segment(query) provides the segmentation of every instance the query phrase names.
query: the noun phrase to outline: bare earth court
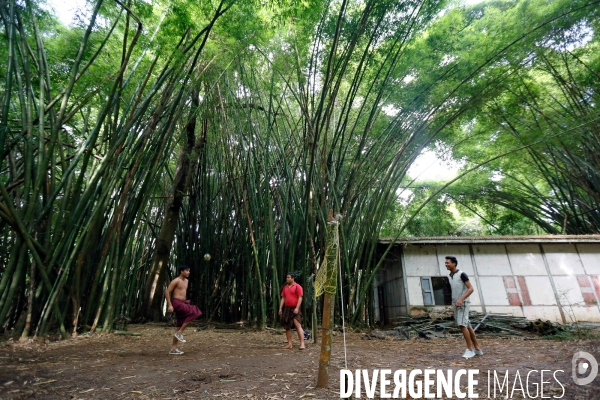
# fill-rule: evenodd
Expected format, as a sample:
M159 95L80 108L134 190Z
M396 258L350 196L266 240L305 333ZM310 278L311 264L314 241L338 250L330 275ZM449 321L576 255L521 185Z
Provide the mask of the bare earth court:
M252 399L340 399L340 371L344 366L343 335L338 332L333 341L329 389L316 389L320 345L308 341L306 350L300 352L296 336L293 350L283 350L284 336L272 331L209 329L198 331L191 326L186 332L186 343L180 347L186 353L176 357L168 354L173 329L160 324L130 325L129 331L142 336L128 336L113 334L94 334L46 344L5 342L0 348L0 399L192 399L215 398ZM487 371L509 372L511 391L517 369L523 381L530 370L564 370L556 374L565 390L547 373L545 379L544 398L583 399L600 399L600 376L589 386L575 386L571 377L571 358L576 351L586 351L600 359L600 341L569 341L480 338L485 355L468 360L460 358L465 346L462 339L453 338L430 340L362 340L361 333L350 333L346 335L348 370L367 369L371 373L376 369L406 370L423 369L475 369L479 370L477 391L480 398L487 398ZM535 396L535 380L539 386L540 374L532 373L530 398L542 398L539 393ZM523 398L518 382L512 398ZM374 398L381 395L378 387ZM362 398L366 398L363 385Z

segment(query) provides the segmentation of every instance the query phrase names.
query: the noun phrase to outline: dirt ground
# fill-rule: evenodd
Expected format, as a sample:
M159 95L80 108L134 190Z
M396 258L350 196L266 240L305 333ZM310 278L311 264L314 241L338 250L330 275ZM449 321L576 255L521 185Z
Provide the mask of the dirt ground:
M260 331L209 328L199 331L189 326L185 336L187 343L180 345L185 354L176 357L168 354L173 329L163 324L129 325L129 332L140 333L141 337L112 334L93 334L62 341L41 343L14 343L9 340L0 345L0 399L192 399L215 398L250 399L340 399L340 369L344 367L343 335L338 331L333 341L329 389L315 389L321 345L309 341L306 350L300 352L296 335L293 350L283 350L284 335L270 330ZM362 340L362 333L348 333L346 337L348 369L367 369L372 373L374 369L453 369L479 369L478 398L487 398L487 370L508 371L512 376L518 369L523 380L530 370L565 370L557 375L565 388L563 399L600 399L600 376L590 386L576 386L571 378L571 358L577 350L587 351L600 360L600 341L567 341L508 339L480 337L485 355L468 360L460 358L465 347L461 338L398 340ZM549 377L544 394L546 398L562 396L562 389ZM512 398L523 398L518 390Z

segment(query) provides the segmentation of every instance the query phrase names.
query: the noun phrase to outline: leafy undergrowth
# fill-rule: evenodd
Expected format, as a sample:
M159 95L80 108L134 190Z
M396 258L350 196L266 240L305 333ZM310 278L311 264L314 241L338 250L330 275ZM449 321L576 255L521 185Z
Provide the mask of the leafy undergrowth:
M583 340L600 340L600 327L589 328L585 327L572 326L572 327L565 328L561 331L553 335L544 336L545 339L552 340L564 341Z

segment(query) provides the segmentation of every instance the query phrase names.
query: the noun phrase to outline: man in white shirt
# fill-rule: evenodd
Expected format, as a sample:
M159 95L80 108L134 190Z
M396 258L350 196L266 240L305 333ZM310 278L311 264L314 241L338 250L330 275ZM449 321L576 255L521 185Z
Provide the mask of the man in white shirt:
M445 256L445 265L448 271L450 271L449 278L452 294L452 301L454 312L455 320L462 332L466 342L467 349L463 355L464 358L470 358L476 355L484 355L478 344L475 333L469 321L469 317L470 301L469 296L475 291L466 273L461 271L457 267L458 263L456 257L450 256Z

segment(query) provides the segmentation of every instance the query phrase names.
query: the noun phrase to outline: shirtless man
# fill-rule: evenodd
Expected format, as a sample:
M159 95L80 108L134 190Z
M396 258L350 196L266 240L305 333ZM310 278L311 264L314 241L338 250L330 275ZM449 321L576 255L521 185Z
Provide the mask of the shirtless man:
M177 348L178 342L185 343L182 333L189 323L203 314L196 306L190 304L190 300L186 300L186 293L188 286L188 278L190 274L190 268L186 265L179 266L180 275L172 281L169 285L165 295L168 307L168 312L175 312L177 319L177 328L175 332L171 349L169 354L174 355L180 355L184 353ZM171 301L171 292L173 292L173 298Z

